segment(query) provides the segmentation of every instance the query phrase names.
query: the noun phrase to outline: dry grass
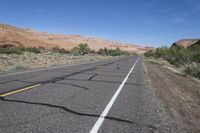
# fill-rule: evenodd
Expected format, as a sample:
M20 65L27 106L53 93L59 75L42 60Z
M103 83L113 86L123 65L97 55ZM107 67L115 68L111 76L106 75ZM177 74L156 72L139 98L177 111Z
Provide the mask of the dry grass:
M168 112L171 120L172 126L179 132L188 132L195 133L200 132L200 120L199 122L200 116L200 83L194 80L189 77L176 72L172 69L168 69L170 68L166 64L162 65L161 61L157 64L153 62L148 60L148 62L146 59L145 64L146 68L147 68L146 72L148 76L150 83L150 87L152 91L156 98L160 99L162 104L162 108L158 109L159 115L161 117L160 120L163 121L164 119L164 112ZM167 68L163 66L167 66L168 68Z
M115 57L106 56L94 55L76 56L64 54L48 51L44 52L40 53L42 54L38 54L27 52L21 55L11 54L10 55L4 54L0 54L0 71L1 73L10 72L14 72L18 71L34 69L39 68L49 67L54 66L58 66L68 64L72 64L84 62L94 61L108 59L113 58L117 58Z
M180 75L185 76L191 79L191 80L195 80L195 81L200 83L200 80L196 78L184 73L184 71L186 67L187 66L176 67L168 62L168 61L161 59L149 58L145 58L145 60L151 63L163 66L163 67L168 69L175 73L179 74Z

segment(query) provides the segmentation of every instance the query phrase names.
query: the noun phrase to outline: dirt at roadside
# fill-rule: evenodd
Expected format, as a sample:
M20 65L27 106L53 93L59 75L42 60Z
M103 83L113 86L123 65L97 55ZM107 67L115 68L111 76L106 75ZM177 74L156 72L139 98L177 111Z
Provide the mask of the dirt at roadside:
M144 63L148 80L147 86L151 90L154 95L154 97L160 101L158 107L157 112L160 120L158 123L158 128L166 127L176 129L173 131L178 132L199 133L200 131L200 83L186 76L176 73L169 69L161 65L144 60Z

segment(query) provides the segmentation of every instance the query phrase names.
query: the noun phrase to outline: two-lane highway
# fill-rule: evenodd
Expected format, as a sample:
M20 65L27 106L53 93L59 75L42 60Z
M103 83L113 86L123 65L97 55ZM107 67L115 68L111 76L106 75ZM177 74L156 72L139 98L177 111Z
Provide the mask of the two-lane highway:
M137 55L133 57L129 57L111 60L88 63L77 65L72 65L54 68L44 69L12 74L2 75L0 77L0 132L5 133L20 132L52 133L85 132L89 132L93 133L98 132L102 133L107 132L119 133L126 132L142 132L147 133L156 130L154 119L155 114L152 101L152 96L148 89L145 88L145 83L144 72L141 60Z

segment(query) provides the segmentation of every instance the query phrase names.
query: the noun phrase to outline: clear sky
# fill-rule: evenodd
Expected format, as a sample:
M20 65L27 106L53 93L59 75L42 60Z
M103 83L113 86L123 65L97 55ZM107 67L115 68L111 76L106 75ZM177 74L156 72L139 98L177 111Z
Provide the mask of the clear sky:
M164 46L169 45L175 41L184 38L200 38L200 0L0 0L0 23L4 23L26 28L31 28L37 31L44 31L52 33L71 34L77 34L119 41L127 43L140 44L148 46Z

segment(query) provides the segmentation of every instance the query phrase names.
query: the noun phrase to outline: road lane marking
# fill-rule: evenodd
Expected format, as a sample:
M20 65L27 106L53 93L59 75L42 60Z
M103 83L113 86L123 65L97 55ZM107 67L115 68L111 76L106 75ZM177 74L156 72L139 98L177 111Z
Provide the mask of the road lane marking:
M41 84L38 84L34 85L20 89L16 90L6 93L0 95L0 97L4 97L18 93L22 92L23 91L29 90L35 88L39 86L41 86Z
M90 133L97 133L103 122L108 113L111 108L117 97L121 91L128 78L135 67L139 59L139 56L136 61L125 78L121 84L118 88L117 90L111 99L102 113L98 119L95 124L90 131Z

